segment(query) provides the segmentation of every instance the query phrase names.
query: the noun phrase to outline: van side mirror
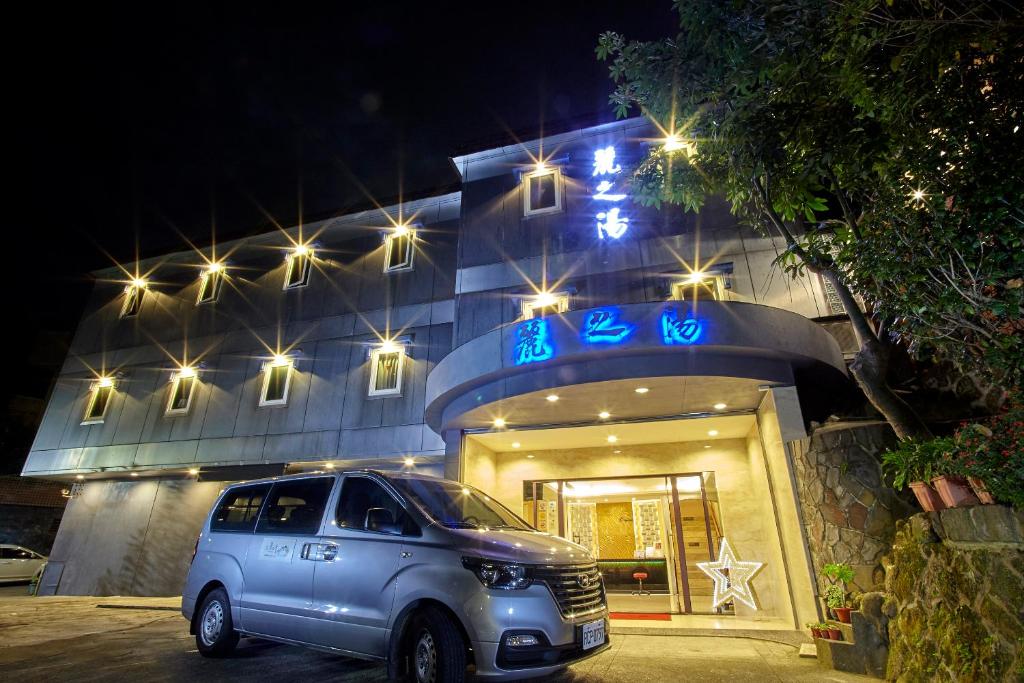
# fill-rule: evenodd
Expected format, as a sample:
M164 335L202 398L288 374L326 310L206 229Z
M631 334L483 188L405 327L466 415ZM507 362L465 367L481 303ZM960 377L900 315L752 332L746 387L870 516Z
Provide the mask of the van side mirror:
M383 508L371 508L367 510L364 526L366 530L397 535L401 535L401 529L395 521L392 513L389 509Z

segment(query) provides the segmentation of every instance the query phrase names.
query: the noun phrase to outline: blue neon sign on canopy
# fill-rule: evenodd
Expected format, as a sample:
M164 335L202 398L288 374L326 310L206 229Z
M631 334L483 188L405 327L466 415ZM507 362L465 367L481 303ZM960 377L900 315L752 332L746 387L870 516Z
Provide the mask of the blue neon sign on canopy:
M678 311L674 308L668 308L663 311L660 321L663 343L667 345L688 345L696 343L700 338L703 332L703 323L695 318L688 318L680 319Z
M618 344L628 338L635 331L636 326L619 319L620 311L616 308L602 308L590 312L584 319L581 335L582 340L587 343L599 343Z
M550 328L548 320L540 317L522 322L516 327L514 344L513 361L516 366L520 365L548 360L554 356L554 348L550 340Z

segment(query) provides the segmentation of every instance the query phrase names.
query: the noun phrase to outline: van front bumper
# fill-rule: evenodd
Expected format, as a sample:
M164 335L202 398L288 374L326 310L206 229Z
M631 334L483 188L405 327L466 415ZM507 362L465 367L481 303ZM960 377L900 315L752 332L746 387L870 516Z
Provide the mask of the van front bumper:
M606 651L611 647L606 624L606 636L603 644L584 651L578 642L552 646L545 637L537 646L532 647L508 648L504 642L508 639L504 636L500 643L483 642L474 644L477 676L489 680L519 679L540 677L550 675L569 665L582 661ZM513 629L510 633L522 634L523 630Z

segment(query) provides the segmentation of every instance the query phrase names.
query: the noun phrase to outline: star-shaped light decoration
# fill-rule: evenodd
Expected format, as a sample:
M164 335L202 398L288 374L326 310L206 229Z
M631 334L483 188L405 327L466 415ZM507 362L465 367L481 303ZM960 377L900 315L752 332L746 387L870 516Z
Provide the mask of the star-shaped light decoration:
M696 563L699 568L714 580L713 607L718 607L733 597L754 609L759 609L749 585L750 580L763 568L764 563L751 561L739 561L726 539L722 538L720 550L717 561Z

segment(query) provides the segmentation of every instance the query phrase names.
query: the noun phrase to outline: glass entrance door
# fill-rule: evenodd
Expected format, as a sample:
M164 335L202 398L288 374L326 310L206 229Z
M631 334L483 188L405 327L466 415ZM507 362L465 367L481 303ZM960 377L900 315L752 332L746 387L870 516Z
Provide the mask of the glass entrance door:
M714 482L713 472L653 476L525 482L524 514L539 530L563 537L585 547L596 557L605 582L610 611L624 613L654 613L711 612L712 581L695 565L714 556L722 533L716 495L708 496Z

